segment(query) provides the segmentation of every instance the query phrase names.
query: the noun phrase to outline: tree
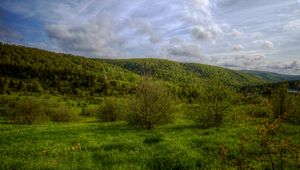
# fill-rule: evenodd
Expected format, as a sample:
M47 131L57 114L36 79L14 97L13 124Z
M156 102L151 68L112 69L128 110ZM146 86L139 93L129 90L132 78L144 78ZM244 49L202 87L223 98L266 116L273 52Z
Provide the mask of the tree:
M0 94L4 94L5 92L6 81L5 80L3 77L0 77Z
M139 85L137 89L135 97L129 102L129 113L127 116L127 120L129 124L142 127L146 129L152 129L155 125L167 123L171 121L173 117L172 110L172 98L168 90L164 86L159 83L155 81L151 81L148 77L145 77Z
M293 159L291 160L296 161L298 160L297 156L288 156L288 154L293 155L298 155L298 151L297 146L292 143L290 139L281 136L282 132L282 125L283 119L287 119L287 114L282 115L281 117L277 118L274 119L274 117L271 113L270 116L262 121L258 128L259 131L257 139L258 139L258 146L262 151L261 156L262 158L266 157L269 160L272 170L279 169L283 170L284 165L286 162L286 160Z
M189 117L196 122L198 126L204 128L215 127L219 128L223 123L224 115L228 110L231 104L232 98L232 92L226 87L219 82L211 82L207 88L202 93L198 100L198 105L194 105L192 109L193 114Z
M288 107L289 99L287 92L287 85L285 84L281 84L280 86L275 89L272 93L271 97L272 107L274 113L276 117L281 117L288 111Z

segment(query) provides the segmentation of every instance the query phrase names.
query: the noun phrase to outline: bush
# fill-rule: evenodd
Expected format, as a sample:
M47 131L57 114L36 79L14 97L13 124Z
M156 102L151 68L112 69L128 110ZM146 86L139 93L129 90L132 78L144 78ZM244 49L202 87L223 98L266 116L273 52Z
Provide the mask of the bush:
M195 122L199 127L204 128L216 127L218 128L223 124L225 115L224 115L228 110L232 102L233 96L232 98L232 93L229 89L222 85L217 83L212 82L208 88L204 91L203 90L202 95L198 100L198 104L192 105L191 104L190 111L191 112L188 116L191 120L195 121Z
M168 123L173 120L172 103L172 98L170 94L166 88L160 84L154 81L150 81L149 79L145 78L140 84L137 89L136 95L129 103L129 113L126 118L129 124L135 126L139 126L146 129L152 129L155 125Z
M275 89L272 93L271 99L273 112L274 113L276 117L282 117L287 111L289 106L288 106L290 102L289 99L290 99L287 92L288 89L287 84L281 84L280 86Z
M9 105L10 112L9 115L8 115L13 122L19 124L29 124L40 123L45 121L48 120L47 112L48 114L50 111L50 110L46 103L43 103L42 101L35 99L21 99L23 100L15 101Z
M99 108L97 107L83 107L82 110L81 115L84 116L97 116L97 114L99 110Z
M77 120L77 116L74 110L70 107L64 105L60 105L55 109L54 109L51 115L51 120L59 122L68 122L72 121Z
M287 114L288 117L287 118L289 122L296 124L300 124L300 94L296 95L298 96L291 96L290 104L289 104L290 106L288 111Z
M98 110L98 111L97 115L99 120L103 122L111 122L119 120L121 115L124 111L125 109L123 105L122 107L121 101L120 103L119 99L113 98L107 98L102 105Z
M250 105L245 106L245 108L244 108L246 113L249 115L256 117L260 117L261 118L269 116L269 115L272 111L272 109L266 105L257 105L254 104Z

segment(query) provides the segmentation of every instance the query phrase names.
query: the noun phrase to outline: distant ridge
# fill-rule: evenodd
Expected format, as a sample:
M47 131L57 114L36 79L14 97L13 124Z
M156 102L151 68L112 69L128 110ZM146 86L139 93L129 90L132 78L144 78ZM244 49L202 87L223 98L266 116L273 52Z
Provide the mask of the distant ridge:
M300 75L288 75L276 73L263 71L246 70L242 70L242 72L254 75L265 80L269 82L276 82L287 81L300 80Z

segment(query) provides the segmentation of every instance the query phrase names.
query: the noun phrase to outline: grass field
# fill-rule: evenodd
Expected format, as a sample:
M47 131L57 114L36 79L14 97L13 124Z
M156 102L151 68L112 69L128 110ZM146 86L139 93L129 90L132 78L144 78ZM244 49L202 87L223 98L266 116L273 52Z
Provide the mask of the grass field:
M173 124L158 127L151 131L147 131L140 129L133 129L127 126L125 122L105 123L98 123L92 118L71 123L51 123L39 125L20 125L8 124L3 120L0 125L0 151L1 155L0 164L1 169L222 169L222 159L219 153L219 148L221 144L228 148L226 168L231 169L238 169L237 160L241 158L240 147L240 135L255 136L257 129L254 121L242 124L236 127L228 127L219 129L200 129L195 127L189 122L184 120L180 120ZM261 151L249 142L247 149L248 155L247 162L249 166L255 169L268 169L270 166L268 161L262 161L258 158ZM295 143L300 143L300 127L286 124L284 128L285 133L292 137ZM295 165L286 169L298 169Z
M257 143L258 135L258 125L261 121L261 118L252 117L242 112L244 106L239 106L233 109L231 115L229 112L224 125L220 128L215 128L203 129L196 127L193 121L187 120L182 113L177 113L177 118L175 122L167 125L158 126L151 130L140 129L129 126L126 122L122 121L103 123L93 116L81 116L82 108L82 101L77 101L73 99L62 96L54 96L47 94L24 96L14 92L13 94L0 96L3 107L12 100L17 100L16 98L31 100L35 98L48 101L49 106L59 103L71 106L79 117L76 121L59 123L53 121L49 121L31 125L26 125L14 124L5 117L0 117L0 169L118 169L122 170L127 169L207 169L271 169L271 164L267 157L263 155L263 148ZM299 146L300 142L300 126L291 124L284 123L279 134L280 139L289 139L294 144ZM285 153L284 166L285 169L299 169L300 165L300 156L298 151L288 151ZM276 167L279 167L278 155L274 154L272 156ZM96 108L98 104L89 104L85 107ZM178 112L182 111L183 106L178 106Z

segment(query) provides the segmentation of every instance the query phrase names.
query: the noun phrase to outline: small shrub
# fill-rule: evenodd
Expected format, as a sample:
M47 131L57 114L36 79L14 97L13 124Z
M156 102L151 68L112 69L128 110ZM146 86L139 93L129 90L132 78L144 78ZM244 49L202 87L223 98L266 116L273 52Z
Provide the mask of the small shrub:
M99 110L99 108L95 107L83 107L82 110L81 115L84 116L97 116L97 114Z
M9 105L10 113L7 113L10 115L8 115L13 122L19 124L29 124L40 123L45 121L49 119L48 118L47 114L49 111L50 110L46 103L43 103L42 101L35 99L21 99L23 100L15 101Z
M263 104L259 105L248 105L244 108L246 113L249 115L256 117L260 117L261 118L266 117L268 116L270 112L272 112L271 108L265 105L261 105Z
M123 111L124 113L124 106L122 106L119 100L115 98L109 98L105 100L102 106L99 107L97 115L99 120L103 122L111 122L119 120L122 113Z
M77 120L77 116L74 110L70 107L64 105L60 105L55 109L54 110L52 114L51 113L51 118L53 121L62 122L68 122L72 121Z

